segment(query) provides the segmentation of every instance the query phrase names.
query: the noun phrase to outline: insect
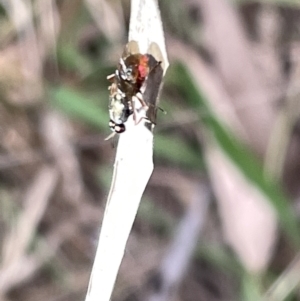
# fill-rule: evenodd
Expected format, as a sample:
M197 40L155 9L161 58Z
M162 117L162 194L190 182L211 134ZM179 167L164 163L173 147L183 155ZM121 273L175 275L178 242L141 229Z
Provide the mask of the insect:
M150 68L148 64L149 60L149 55L147 54L144 55L140 54L131 54L125 58L121 57L119 65L116 71L116 75L118 78L118 83L120 87L125 93L129 95L134 95L141 91L140 90L148 75L150 70Z
M108 136L105 140L108 140L113 137L116 133L119 134L124 132L125 130L125 126L124 124L132 113L132 108L130 107L130 103L126 97L125 93L121 91L118 87L116 83L112 83L112 84L109 88L110 92L109 101L109 115L110 117L109 126L113 133Z
M133 96L136 96L144 108L147 109L147 105L144 101L141 95L137 94L142 92L141 89L145 82L150 72L150 68L148 64L150 54L130 54L125 50L119 62L118 67L113 75L108 76L108 80L112 82L112 85L116 85L121 92L125 95L124 100L131 102L131 106L133 109L133 113L135 112L135 108L133 100Z
M125 130L125 123L130 115L132 114L136 124L138 124L141 120L137 120L137 111L135 101L138 100L141 105L141 109L148 111L149 106L156 106L150 98L154 95L157 99L159 88L162 78L162 73L161 62L156 60L151 54L141 54L136 51L138 51L136 42L132 41L127 44L126 46L115 73L106 78L111 82L110 91L109 102L109 111L110 119L109 126L113 132L107 139L111 138L116 133L123 133ZM157 74L157 69L160 70L160 78L155 82L159 82L158 87L156 85L154 93L148 93L150 86L147 91L148 83L147 85L148 79L151 79L152 75ZM144 100L143 94L145 91L147 95L147 101ZM143 118L154 123L155 121L148 117ZM156 117L156 112L155 114L150 114Z
M132 109L129 106L130 103L127 98L124 92L121 91L118 87L116 83L114 83L109 87L110 91L109 110L110 120L109 125L112 131L116 132L117 133L121 133L125 131L124 121L125 122L126 122L128 118L132 113Z

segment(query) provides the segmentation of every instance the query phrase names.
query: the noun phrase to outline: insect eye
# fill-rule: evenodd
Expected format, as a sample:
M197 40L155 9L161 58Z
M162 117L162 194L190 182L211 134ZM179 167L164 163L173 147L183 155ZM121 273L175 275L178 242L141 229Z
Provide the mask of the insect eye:
M121 75L121 77L123 80L127 80L129 76L130 78L132 70L131 68L126 68L126 69L122 71L120 75Z
M118 124L120 125L115 125L114 130L115 132L119 134L125 132L125 125L123 124Z

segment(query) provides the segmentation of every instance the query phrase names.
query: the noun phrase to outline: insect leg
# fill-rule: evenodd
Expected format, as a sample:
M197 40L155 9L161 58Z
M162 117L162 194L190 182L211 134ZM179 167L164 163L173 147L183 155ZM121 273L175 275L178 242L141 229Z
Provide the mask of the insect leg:
M112 74L107 76L107 80L111 82L112 84L115 80L116 74L114 73Z
M148 105L143 99L142 94L141 96L136 94L135 97L139 100L141 104L143 109L148 110Z

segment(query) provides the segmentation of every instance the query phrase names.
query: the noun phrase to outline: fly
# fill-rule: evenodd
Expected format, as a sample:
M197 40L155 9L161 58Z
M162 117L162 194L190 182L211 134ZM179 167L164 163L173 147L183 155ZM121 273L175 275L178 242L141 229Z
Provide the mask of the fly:
M162 72L161 62L157 60L150 54L133 53L137 51L137 43L133 41L127 44L126 46L115 73L106 78L111 82L110 91L109 102L109 111L110 119L109 126L113 132L107 139L111 138L116 133L120 134L125 131L125 124L131 113L137 125L142 120L137 120L136 116L137 111L135 107L136 98L141 104L141 109L143 109L147 112L150 106L156 106L156 101L162 79L163 70ZM155 124L156 112L156 108L152 108L150 116L149 114L145 119ZM148 79L150 83L156 82L154 89L152 84L148 85ZM143 94L145 92L146 99L144 99Z
M113 133L106 138L105 140L107 140L114 136L116 133L119 134L124 132L125 130L125 126L124 124L132 113L132 109L130 106L130 102L126 99L126 95L119 89L116 83L112 83L112 84L109 88L110 92L109 101L109 115L110 117L109 126Z

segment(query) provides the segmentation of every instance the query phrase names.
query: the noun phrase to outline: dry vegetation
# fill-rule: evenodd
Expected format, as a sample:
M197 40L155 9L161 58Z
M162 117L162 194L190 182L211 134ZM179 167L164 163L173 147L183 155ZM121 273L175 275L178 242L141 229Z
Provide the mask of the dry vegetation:
M300 5L298 1L169 0L159 2L165 30L170 63L160 104L168 114L159 114L155 131L154 158L155 169L142 201L128 244L112 300L117 301L173 301L300 300L299 218L300 210L300 132L299 128L300 46ZM112 172L115 150L113 143L103 140L109 134L107 76L112 73L126 41L130 8L130 1L80 0L0 0L0 286L0 301L51 301L84 300Z

